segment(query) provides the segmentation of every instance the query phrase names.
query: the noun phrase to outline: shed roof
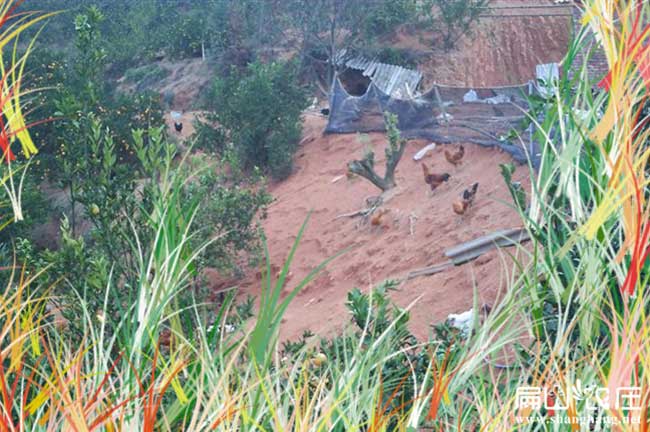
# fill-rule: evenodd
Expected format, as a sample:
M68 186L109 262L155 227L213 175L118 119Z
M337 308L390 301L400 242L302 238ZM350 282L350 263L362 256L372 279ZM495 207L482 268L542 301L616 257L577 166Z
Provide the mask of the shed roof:
M375 59L370 60L362 56L349 55L346 50L341 50L335 59L335 63L340 66L344 65L349 68L362 71L363 75L369 77L377 87L385 93L395 98L405 99L413 97L420 82L423 76L419 71L405 68L397 65L388 64L380 62Z

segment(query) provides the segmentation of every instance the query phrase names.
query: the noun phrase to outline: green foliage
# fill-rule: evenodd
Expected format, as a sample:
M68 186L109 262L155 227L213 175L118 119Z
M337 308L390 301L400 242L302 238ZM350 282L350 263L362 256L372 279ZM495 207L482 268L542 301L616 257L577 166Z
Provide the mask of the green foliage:
M31 0L28 7L49 10L66 9L66 13L52 20L44 40L49 44L65 50L74 36L69 25L69 18L84 11L94 4L105 18L100 29L107 41L106 52L110 62L109 67L111 76L116 77L128 69L140 65L161 55L175 59L201 56L203 44L211 56L220 58L228 51L246 49L256 50L281 39L286 21L285 4L280 0L266 0L262 2L255 0L193 0L189 2L162 2L158 0L75 0L62 5L60 0Z
M175 14L174 19L168 21L168 36L165 42L165 50L170 57L177 58L183 58L200 57L202 52L202 44L206 43L207 36L206 31L208 24L205 9L195 7L188 11Z
M434 26L439 29L445 50L449 50L453 48L458 40L465 35L470 34L473 25L478 21L480 14L484 12L491 0L426 0L425 5L423 9L427 12L429 20L432 20Z
M178 9L154 0L140 0L136 2L129 0L76 0L63 5L60 0L30 0L28 7L51 11L65 8L65 12L50 21L50 28L44 34L44 41L50 46L55 46L64 51L70 49L71 42L75 40L75 27L70 26L70 17L87 15L87 11L92 7L103 16L98 28L106 40L105 53L110 62L110 69L118 75L128 68L136 65L142 60L151 60L158 51L167 47L168 40L175 37L175 33L171 32L174 16L178 13Z
M27 209L23 216L23 220L19 221L14 220L10 203L7 201L0 201L0 210L2 213L0 220L0 226L11 221L12 222L0 229L0 244L10 245L13 240L19 238L30 238L33 229L46 221L51 209L38 184L36 176L30 166L26 167L24 163L18 162L12 162L12 168L21 175L25 174L22 185L21 200L23 208Z
M77 193L77 201L83 206L85 219L92 223L93 228L90 234L94 246L108 256L114 264L116 274L126 279L132 279L137 265L132 259L131 253L133 229L129 222L139 223L140 235L144 236L144 227L135 215L141 215L139 200L135 192L137 185L137 179L146 174L141 160L139 164L127 163L119 160L114 136L109 128L105 127L96 117L90 116L87 135L88 143L88 155L81 165L80 177L76 183ZM159 128L150 132L151 149L162 140Z
M110 87L110 81L106 75L107 61L107 44L104 36L100 31L102 16L95 8L80 14L75 20L77 31L72 37L76 44L70 53L54 50L49 47L40 48L35 55L40 61L33 70L34 86L51 89L38 94L35 115L41 118L56 117L56 120L34 127L34 137L42 143L41 164L41 174L59 183L65 182L63 178L69 175L62 170L61 163L62 156L74 154L77 150L72 147L83 147L83 128L79 129L81 119L92 113L113 131L120 160L132 160L132 153L127 144L130 139L131 129L146 128L150 125L163 123L158 95L144 92L131 95L116 94ZM69 19L69 14L60 15Z
M386 35L402 24L416 22L419 13L417 1L413 0L382 0L374 2L375 4L367 10L367 15L363 24L364 30L363 38L366 40Z
M246 299L239 303L235 306L236 312L237 317L243 322L244 322L254 316L255 299L252 295L247 295Z
M399 282L392 280L386 280L373 289L367 294L363 294L357 287L349 292L347 297L348 303L348 307L352 315L352 320L360 330L361 329L366 337L373 339L385 332L391 326L395 327L394 331L397 333L407 332L406 325L409 319L408 313L392 305L387 295L389 291L395 290Z
M64 167L74 174L73 188L75 201L92 228L84 238L63 218L61 247L55 250L38 251L26 240L19 249L19 259L35 272L47 269L45 282L64 281L56 287L65 311L73 316L77 313L78 296L82 296L89 307L107 309L108 316L119 316L122 309L136 298L142 263L137 258L143 246L154 244L161 233L156 231L155 219L160 217L161 206L167 205L168 190L173 187L175 204L167 208L169 218L179 224L173 237L182 234L180 214L191 214L198 236L188 237L184 242L187 252L198 251L192 268L188 270L191 277L198 279L202 267L209 266L228 271L235 269L243 252L254 257L260 255L256 221L264 215L264 208L271 201L260 183L262 179L237 180L215 172L229 172L228 166L202 166L195 170L171 167L176 154L175 147L167 142L162 127L134 131L131 143L135 156L135 162L120 161L112 132L94 115L80 119L76 127L85 129L86 145L75 159L79 163L73 166L66 161ZM105 287L113 280L123 284L119 298L113 298L105 305ZM180 304L188 304L196 293L188 292L176 296ZM83 335L83 328L72 329L79 336ZM170 184L170 179L192 179ZM243 316L251 312L242 309Z
M198 120L194 121L195 132L192 138L193 138L195 147L210 154L223 154L230 150L232 153L232 146L227 146L227 132L221 127L215 126L215 114L210 112L207 116L207 121Z
M25 267L27 274L32 275L39 274L39 283L44 286L51 287L49 294L65 319L69 322L68 329L70 338L79 342L84 335L84 330L78 318L83 310L79 300L79 294L85 298L86 306L93 311L106 310L109 316L121 310L121 305L110 304L105 307L103 299L103 293L110 280L111 266L109 259L101 250L89 246L84 239L73 234L68 220L64 216L60 228L60 246L55 250L38 250L30 240L22 238L17 240L15 244L15 250L17 261Z
M516 169L515 165L512 163L505 164L500 164L501 172L502 176L504 179L507 187L513 199L516 208L521 212L525 212L526 208L526 196L525 192L522 187L521 183L512 181L512 176Z
M218 56L229 50L246 49L258 49L265 45L278 40L282 35L280 24L282 15L280 1L269 1L243 0L235 2L228 0L195 0L187 4L181 4L148 0L136 2L125 0L118 0L121 6L107 4L102 7L112 16L115 16L130 31L121 33L116 24L108 36L117 58L123 59L122 64L127 65L139 58L150 59L160 53L175 59L197 57L201 56L203 46L213 57Z
M245 75L234 74L225 78L218 79L214 89L212 105L213 113L208 118L209 124L217 124L220 131L216 133L218 138L225 137L246 169L257 167L267 170L276 179L286 178L291 172L293 155L296 150L302 132L301 115L302 111L307 105L306 92L297 84L297 73L295 65L278 63L265 64L257 62L250 65ZM206 129L201 129L203 133L201 140L203 147L207 146L206 139L211 136L206 134ZM211 147L216 150L227 148L223 143L217 142Z
M39 83L56 89L47 93L39 100L40 112L54 114L58 119L35 128L35 137L44 142L43 173L70 194L71 206L65 211L69 215L72 232L76 234L78 226L78 205L84 192L82 183L92 178L91 151L87 137L97 137L96 123L100 123L110 129L112 152L117 162L134 162L133 150L129 146L131 129L147 127L151 124L162 124L162 117L157 96L149 94L115 95L108 87L105 75L106 53L100 27L104 16L95 8L91 8L77 16L75 20L76 35L74 56L69 61L60 55L52 54L46 56L37 70L45 74Z
M85 13L80 14L75 17L74 24L76 35L75 43L77 54L74 64L76 82L74 84L81 88L79 102L83 111L87 111L89 107L96 105L105 91L105 83L101 78L106 60L106 51L102 45L102 36L99 29L104 17L100 10L94 6L87 9Z
M265 208L271 201L271 196L264 191L261 176L252 176L244 182L235 176L220 175L216 172L227 172L231 170L226 161L216 166L207 166L196 174L183 190L183 200L199 202L196 217L195 228L202 236L216 236L204 250L199 260L202 266L210 266L226 271L238 271L237 264L241 253L245 252L255 258L261 256L257 222L265 217ZM197 239L189 241L195 248Z
M402 66L408 68L417 68L417 60L410 50L391 47L384 47L379 50L369 51L370 57L376 57L380 62Z
M430 341L416 348L418 342L408 328L410 316L407 310L397 307L388 296L390 291L396 290L399 282L394 280L387 280L372 288L368 293L362 293L357 287L349 292L347 298L347 306L356 330L354 337L343 335L330 340L322 339L320 343L320 350L334 363L343 367L347 359L362 357L365 351L371 351L372 347L378 345L394 354L384 362L379 370L371 372L367 379L377 378L382 384L382 403L388 412L393 410L403 416L411 407L415 397L414 384L425 380L430 359L432 345Z
M284 355L291 356L296 356L300 355L301 351L305 349L308 344L308 340L314 337L315 335L312 331L308 330L304 330L299 340L293 341L289 340L282 343L282 351Z

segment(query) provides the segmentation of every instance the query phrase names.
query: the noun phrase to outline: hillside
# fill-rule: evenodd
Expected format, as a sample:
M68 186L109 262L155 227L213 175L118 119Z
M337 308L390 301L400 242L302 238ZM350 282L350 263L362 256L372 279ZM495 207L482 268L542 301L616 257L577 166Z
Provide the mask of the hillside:
M499 229L520 227L519 215L510 207L511 199L499 171L499 164L512 161L510 156L497 150L467 144L465 162L457 169L445 162L440 145L423 160L437 171L448 171L453 179L431 194L423 182L420 165L411 157L428 142L411 140L397 172L398 189L385 207L389 211L381 228L371 226L367 220L339 216L362 209L367 198L378 194L378 190L363 179L348 179L345 175L347 162L362 155L366 144L355 135L322 135L327 119L313 111L304 115L304 130L301 148L295 157L295 171L287 180L269 185L274 200L262 225L268 241L274 272L282 265L300 226L310 213L311 218L291 269L291 278L285 290L285 294L322 261L344 250L349 251L329 265L291 304L282 325L282 338L296 339L307 329L320 334L333 334L350 321L345 305L347 293L356 286L364 290L388 278L401 279L410 271L443 262L445 249ZM526 15L548 14L548 10L531 7L511 10L512 17L491 17L482 19L472 36L463 38L453 51L427 50L427 33L399 32L383 43L418 52L423 60L419 67L425 76L425 86L431 83L482 87L519 84L533 78L536 64L562 60L568 43L570 20L566 15L568 8L558 9L564 16L531 17ZM493 304L506 285L512 265L511 259L495 251L474 261L432 276L404 281L392 295L393 301L404 307L418 299L411 313L412 330L417 337L426 338L432 323L443 321L449 314L462 312L472 307L474 290L479 295L479 303ZM460 217L452 213L451 204L473 182L480 182L478 198L468 215ZM186 96L194 94L197 77L186 79L164 80L164 88L173 88L182 95L183 104L176 104L178 110L191 107ZM260 295L260 269L251 269L237 284L240 288L240 297ZM378 158L377 165L383 168L385 134L373 133L368 136ZM514 178L529 190L528 167L520 166ZM501 2L493 3L498 6L520 6L549 5L553 2ZM193 112L185 112L182 119L188 126L180 136L186 138L191 136ZM226 278L216 276L210 282L215 290L223 289ZM195 70L176 66L173 70Z
M535 65L561 61L566 52L571 33L571 15L572 6L556 6L553 1L510 1L495 1L491 3L492 10L484 15L473 29L471 34L460 39L455 49L447 53L439 49L428 51L422 41L430 40L433 36L426 33L411 35L400 33L394 42L396 47L409 48L416 48L428 54L418 68L424 72L425 84L436 83L446 85L485 87L522 84L535 77Z
M566 52L570 37L572 24L571 15L572 5L556 5L553 0L496 0L473 27L471 33L462 37L450 51L443 50L435 32L424 27L415 28L404 26L380 39L376 44L376 49L396 49L416 59L417 69L423 73L422 88L428 88L434 83L451 86L474 87L487 87L519 85L535 78L535 65L561 61ZM174 96L170 108L177 111L193 110L199 103L214 71L210 63L198 59L174 60L164 59L138 69L159 71L162 76L160 80L144 79L135 84L122 78L120 88L129 91L137 87L150 89L164 95L168 93ZM283 50L283 57L290 58L295 49Z
M570 425L570 430L650 430L649 315L650 200L647 133L650 47L650 1L593 0L69 0L60 14L61 0L5 0L0 8L3 85L4 217L0 225L1 343L0 430L216 431L540 431L551 425Z
M298 338L306 328L318 333L330 333L348 323L345 305L347 292L356 286L364 290L388 278L401 278L410 271L444 261L444 249L498 229L519 227L518 214L509 207L510 199L497 165L511 161L510 156L497 150L467 144L465 162L456 169L445 160L440 145L423 160L437 172L448 171L452 178L432 194L422 180L421 167L411 157L427 143L419 140L410 141L397 171L398 189L384 207L389 210L383 221L385 226L375 228L361 218L336 217L363 208L365 198L378 194L378 189L363 179L348 179L345 175L347 162L362 155L365 144L354 135L322 135L326 118L308 114L305 121L304 144L296 156L296 171L288 180L271 185L270 191L275 199L263 224L275 272L282 265L302 222L311 213L310 221L291 268L292 277L286 288L287 292L322 261L348 248L348 252L335 261L293 301L286 315L282 330L284 338ZM412 311L412 329L417 336L426 337L430 323L443 321L449 313L462 312L472 307L474 286L478 292L481 302L492 303L504 285L505 269L498 254L493 252L473 262L430 277L417 278L403 283L391 296L399 305L405 306L422 296ZM473 182L480 182L478 198L469 213L461 218L452 212L451 203ZM257 272L252 270L241 284L242 294L259 295L260 286ZM375 133L368 136L378 158L377 165L383 167L383 151L386 141L384 134ZM529 184L526 167L519 167L515 177L527 188ZM413 217L413 234L410 233Z

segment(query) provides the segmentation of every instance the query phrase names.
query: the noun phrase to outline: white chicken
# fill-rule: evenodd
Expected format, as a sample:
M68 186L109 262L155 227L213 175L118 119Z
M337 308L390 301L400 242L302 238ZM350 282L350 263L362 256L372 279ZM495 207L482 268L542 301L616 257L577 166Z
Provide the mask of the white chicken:
M472 329L474 318L473 308L459 314L449 314L447 320L450 325L460 330L464 337L468 337Z

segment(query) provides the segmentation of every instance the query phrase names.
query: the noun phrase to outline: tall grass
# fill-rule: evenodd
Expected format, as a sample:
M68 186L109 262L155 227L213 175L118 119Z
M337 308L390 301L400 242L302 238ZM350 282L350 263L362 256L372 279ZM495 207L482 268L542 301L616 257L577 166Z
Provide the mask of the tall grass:
M564 73L551 99L535 102L532 116L543 155L538 172L530 168L532 182L527 213L520 208L522 220L534 241L514 253L515 265L507 274L505 295L466 339L454 335L420 343L406 336L407 310L398 311L380 327L377 318L388 309L383 297L370 294L363 303L369 310L356 332L351 328L327 342L309 337L300 349L288 350L280 347L278 330L288 304L327 262L282 297L293 257L298 253L304 225L279 275L273 275L267 257L257 317L232 331L228 323L237 299L229 295L220 306L213 326L205 323L202 303L180 303L203 246L190 247L197 204L183 201L181 190L190 179L171 166L171 156L162 168L149 220L155 234L149 241L135 237L132 250L140 269L135 302L124 305L121 317L104 317L110 299L120 296L119 284L106 286L104 310L92 310L79 295L85 338L76 346L46 313L48 287L39 287L39 274L28 278L15 265L0 300L0 430L328 431L447 430L467 431L603 430L650 431L647 415L650 383L646 370L650 367L647 280L648 220L648 148L643 108L649 79L647 71L650 6L638 1L593 0L586 2L585 29L575 37L563 66ZM565 398L568 389L606 388L612 393L625 385L642 388L642 410L633 412L616 408L588 410L589 398ZM605 49L612 69L602 92L594 95L585 66L575 63L576 54L585 46L589 32L594 32ZM517 407L517 390L526 386L556 388L556 400L569 403L566 411ZM552 423L564 415L590 416L595 423L567 425ZM635 418L639 424L608 425L606 421ZM517 418L536 415L530 423Z
M564 74L556 88L555 96L541 104L534 114L537 141L543 144L539 172L533 173L530 213L521 215L534 241L532 247L520 251L529 256L521 262L521 273L510 284L506 297L476 335L474 346L493 336L506 343L508 337L519 336L511 348L520 351L519 358L504 370L486 372L479 362L468 362L466 375L459 373L458 394L474 398L480 425L489 430L648 430L647 336L650 323L647 318L648 302L645 290L648 280L648 146L647 119L643 111L650 77L646 68L648 57L647 42L650 11L646 2L594 0L585 4L585 28L576 37L564 62ZM552 387L557 385L565 392L573 391L574 397L565 397L569 409L558 412L515 408L517 389L527 386ZM601 84L603 91L594 95L586 67L575 62L577 51L585 49L588 34L596 34L610 61L611 74ZM606 388L614 402L617 390L625 387L641 388L641 410L633 411L616 408L589 410L590 397L576 398L577 390ZM557 425L553 421L569 415L591 417L594 424ZM492 378L469 389L463 382L467 376L484 376ZM545 420L537 419L529 424L519 424L515 415L541 414ZM637 419L639 424L610 425L608 420ZM482 346L475 354L485 355ZM504 324L510 331L504 335Z
M31 39L24 50L19 54L19 40L22 33L53 15L40 12L17 12L22 0L2 0L0 5L0 147L2 154L0 169L0 181L5 197L0 198L0 208L11 208L12 217L0 222L0 228L4 228L9 223L23 220L22 207L22 190L27 164L11 166L17 160L16 151L16 143L20 144L22 158L28 159L38 152L28 129L38 122L28 123L24 113L27 98L36 90L25 90L24 73L28 59L37 37Z

